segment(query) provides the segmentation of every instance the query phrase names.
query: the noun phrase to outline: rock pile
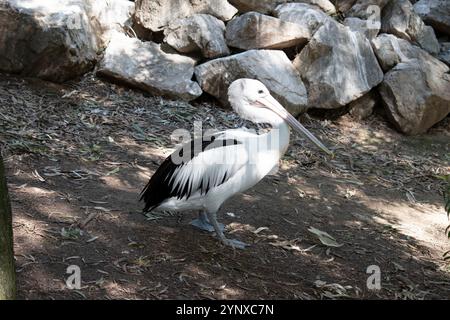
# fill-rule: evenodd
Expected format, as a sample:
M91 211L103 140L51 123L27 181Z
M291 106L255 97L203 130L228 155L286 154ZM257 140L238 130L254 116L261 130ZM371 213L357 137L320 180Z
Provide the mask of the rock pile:
M369 116L376 105L382 105L393 124L401 131L407 134L423 133L450 113L450 0L296 0L198 0L194 1L174 0L157 1L151 0L104 0L60 0L57 7L50 1L26 0L0 0L0 71L42 78L50 81L61 82L81 75L95 68L98 75L157 95L190 101L198 98L204 92L215 97L226 106L228 85L237 78L248 77L264 82L274 96L295 115L314 108L347 110L358 120Z

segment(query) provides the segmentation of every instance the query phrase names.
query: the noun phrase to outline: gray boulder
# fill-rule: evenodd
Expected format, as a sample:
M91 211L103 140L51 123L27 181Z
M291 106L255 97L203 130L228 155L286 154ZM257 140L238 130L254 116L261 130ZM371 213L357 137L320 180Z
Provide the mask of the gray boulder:
M327 21L335 21L327 15L316 7L308 4L302 3L285 3L287 4L282 4L276 7L274 11L274 15L280 19L284 21L290 22L298 24L304 28L308 29L311 35L320 27Z
M387 72L401 62L407 62L413 59L421 58L426 60L427 56L425 51L420 49L418 46L412 45L407 41L390 34L381 34L371 41L372 45L374 51L383 70Z
M383 11L381 30L386 33L390 33L396 35L396 36L412 42L416 42L420 47L433 54L437 54L439 51L439 44L432 28L424 24L422 20L414 11L412 4L407 0L399 0L395 1L392 1L386 5Z
M311 37L308 29L294 23L288 22L272 17L255 12L249 12L239 17L235 18L228 23L226 29L226 38L227 44L231 47L247 50L254 49L280 49L287 48L303 44Z
M351 8L347 13L347 17L348 16L358 17L362 19L369 19L367 20L373 19L377 21L379 20L381 13L384 8L389 2L393 2L398 0L357 0Z
M386 74L383 82L380 86L380 93L388 115L390 119L397 128L404 133L412 135L426 132L432 126L446 117L450 112L450 76L448 67L444 64L431 56L429 56L429 60L425 62L419 59L408 62L402 62L398 64Z
M296 1L290 1L293 2L304 3L316 6L326 13L330 15L335 14L336 12L336 8L334 4L331 1L327 0L298 0Z
M443 42L445 43L441 43L441 50L438 56L439 59L444 62L448 65L450 66L450 42Z
M374 89L349 104L349 112L352 117L358 120L363 120L369 117L372 113L379 100L379 98Z
M239 11L225 0L198 0L194 1L178 0L167 0L163 1L147 0L136 0L135 16L136 22L144 27L153 31L160 31L174 20L191 16L198 13L209 14L223 21L228 21Z
M348 27L354 32L359 32L366 36L369 40L371 40L375 38L378 34L380 30L380 23L373 22L354 17L349 17L344 20L343 24Z
M134 38L130 38L123 34L116 32L112 37L110 42L98 67L97 74L119 82L125 83L131 86L136 87L153 94L190 101L198 97L202 94L202 90L196 82L191 81L194 72L195 60L188 57L177 54L166 53L162 50L160 45L152 42L142 42L138 39Z
M229 0L228 2L235 6L239 11L243 13L253 11L265 14L267 14L271 13L276 6L280 4L285 2L285 0Z
M319 8L325 12L329 14L334 14L336 11L336 9L332 2L328 0L299 0L295 1L283 0L229 0L230 3L243 13L252 11L261 13L265 14L269 14L279 5L285 3L292 2L305 3L317 6Z
M84 1L62 0L55 5L47 1L27 0L29 1L10 0L0 2L0 71L36 77L56 82L61 82L79 76L92 69L98 58L97 53L100 49L100 43L101 31L94 29L87 14Z
M196 78L204 91L219 99L224 105L228 105L228 99L227 94L228 86L235 80L241 78L251 78L259 80L265 84L277 100L289 110L292 114L297 115L306 110L307 100L307 93L304 85L289 59L284 52L276 50L252 50L231 56L210 61L200 65L195 68L195 72Z
M351 9L354 4L355 4L356 0L336 0L333 2L338 12L345 13Z
M450 1L446 0L421 0L415 3L414 8L415 12L420 15L420 16L427 24L432 26L436 30L446 34L450 36Z
M392 35L382 34L372 41L374 50L381 64L387 72L379 89L388 117L399 130L407 134L417 134L426 132L429 128L447 116L450 111L450 80L449 67L422 49Z
M134 2L126 0L105 0L101 1L95 0L84 0L86 4L86 10L92 24L95 29L100 32L100 38L103 49L106 47L114 31L124 32L129 31L132 25L132 18L135 6Z
M311 40L295 59L293 65L300 73L308 88L309 102L310 107L329 109L336 109L344 106L364 95L383 80L383 73L372 50L370 43L366 37L360 33L352 32L349 28L333 22L328 22L316 32Z
M224 36L225 26L224 22L210 15L202 14L196 14L190 17L176 20L169 25L164 31L165 38L164 41L179 52L183 53L200 52L205 58L215 58L231 54L226 44Z

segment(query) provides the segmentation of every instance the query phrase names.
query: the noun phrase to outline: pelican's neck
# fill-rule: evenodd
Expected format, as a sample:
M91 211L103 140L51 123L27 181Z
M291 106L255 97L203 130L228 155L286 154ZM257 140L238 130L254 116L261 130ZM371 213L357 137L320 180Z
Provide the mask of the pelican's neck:
M275 117L268 122L272 127L270 131L262 135L261 135L260 139L267 139L268 145L267 143L269 149L278 149L279 153L280 153L280 157L285 153L287 149L289 144L290 134L290 130L288 125L285 121L278 117Z
M261 123L266 123L271 125L272 129L267 133L261 135L257 138L260 145L264 146L264 149L268 151L275 151L279 152L280 157L283 155L287 148L289 143L289 137L290 133L288 123L274 112L265 108L257 108L253 107L247 103L243 103L234 100L234 97L230 97L230 102L233 106L234 110L244 119L251 121L256 124Z

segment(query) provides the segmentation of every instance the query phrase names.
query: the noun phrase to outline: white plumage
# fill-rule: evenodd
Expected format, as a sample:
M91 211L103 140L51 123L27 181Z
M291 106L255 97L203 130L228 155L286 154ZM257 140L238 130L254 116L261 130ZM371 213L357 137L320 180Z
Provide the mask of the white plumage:
M200 210L199 218L190 223L200 229L216 232L219 238L224 244L239 248L245 248L246 244L236 240L227 239L223 233L223 228L217 221L216 215L222 204L228 199L234 195L252 187L268 174L272 172L277 168L279 160L286 150L289 143L289 130L288 123L295 129L302 133L325 152L333 154L308 131L273 98L266 87L259 81L248 79L240 79L231 84L229 90L229 100L235 111L243 118L258 123L269 123L273 128L268 132L260 135L241 129L228 130L215 135L208 141L193 141L175 152L165 160L152 177L143 192L142 197L146 204L144 211L150 211L156 209L175 211L194 210ZM196 152L194 145L202 148Z
M212 149L202 152L183 165L176 169L170 181L172 185L189 186L188 190L196 190L196 192L189 196L185 195L180 199L176 196L165 200L159 207L159 209L168 210L179 210L187 207L189 209L199 209L213 210L210 206L212 201L210 200L218 190L224 178L227 180L236 176L239 170L243 168L248 162L248 155L243 144L238 144ZM215 186L206 193L207 186Z

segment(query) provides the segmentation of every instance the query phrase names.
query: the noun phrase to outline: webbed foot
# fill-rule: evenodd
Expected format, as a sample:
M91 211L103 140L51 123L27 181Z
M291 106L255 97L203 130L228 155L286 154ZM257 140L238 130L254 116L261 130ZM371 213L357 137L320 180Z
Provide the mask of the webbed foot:
M236 239L228 239L224 238L226 239L222 239L222 243L233 248L240 249L244 250L246 247L250 246L250 245L246 243Z

